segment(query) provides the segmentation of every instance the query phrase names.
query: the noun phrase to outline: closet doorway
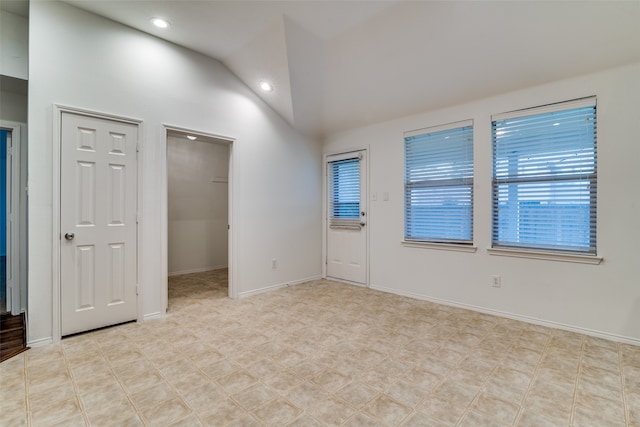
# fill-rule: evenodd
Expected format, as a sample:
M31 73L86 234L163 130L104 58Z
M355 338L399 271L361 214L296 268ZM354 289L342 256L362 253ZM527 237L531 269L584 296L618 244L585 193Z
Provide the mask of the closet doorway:
M231 297L231 241L230 224L231 200L230 183L232 140L180 129L167 129L166 139L167 167L167 267L169 288L167 298L167 306L170 310L169 298L175 290L175 283L215 280L218 288L223 277L226 284L225 294ZM188 292L189 288L185 287L179 293Z

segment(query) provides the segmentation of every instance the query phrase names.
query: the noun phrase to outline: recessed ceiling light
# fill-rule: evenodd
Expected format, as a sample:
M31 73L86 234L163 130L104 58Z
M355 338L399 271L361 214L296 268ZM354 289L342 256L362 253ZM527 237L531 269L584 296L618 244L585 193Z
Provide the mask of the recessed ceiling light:
M170 25L169 21L166 20L161 18L153 18L150 20L152 24L159 28L163 28L164 29L170 27Z
M196 140L197 138L196 136L188 135L187 134L187 138L192 141Z
M260 81L259 85L262 90L268 92L272 92L274 89L273 85L267 81L263 81Z

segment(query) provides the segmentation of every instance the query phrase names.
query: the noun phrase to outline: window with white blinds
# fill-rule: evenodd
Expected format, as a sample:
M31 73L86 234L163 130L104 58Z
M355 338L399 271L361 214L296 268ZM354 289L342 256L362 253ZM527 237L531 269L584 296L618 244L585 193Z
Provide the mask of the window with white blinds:
M492 117L493 155L493 227L492 238L494 247L511 247L576 252L596 255L597 154L596 147L596 98L587 98L574 101L508 113Z
M405 240L441 243L471 244L473 240L473 121L467 121L405 133Z
M330 211L329 225L332 227L360 227L360 158L349 158L346 159L329 162L329 195Z

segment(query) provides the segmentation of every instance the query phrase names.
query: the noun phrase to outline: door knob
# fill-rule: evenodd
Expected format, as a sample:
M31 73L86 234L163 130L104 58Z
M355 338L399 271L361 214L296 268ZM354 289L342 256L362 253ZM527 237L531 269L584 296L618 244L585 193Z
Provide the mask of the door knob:
M69 241L73 240L75 236L74 233L66 233L64 237L65 237L65 239Z

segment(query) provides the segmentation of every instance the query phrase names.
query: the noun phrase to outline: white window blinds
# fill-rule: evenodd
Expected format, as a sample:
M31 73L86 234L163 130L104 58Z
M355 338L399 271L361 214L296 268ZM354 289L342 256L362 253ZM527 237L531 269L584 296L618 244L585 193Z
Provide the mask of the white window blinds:
M499 115L492 118L493 149L493 232L492 238L494 247L514 247L577 252L596 254L596 193L597 189L596 112L595 97L581 100Z
M329 162L329 198L330 210L329 225L332 227L349 227L360 228L360 158L349 158L346 159Z
M405 241L416 241L471 244L473 239L473 121L467 121L448 125L405 133Z

